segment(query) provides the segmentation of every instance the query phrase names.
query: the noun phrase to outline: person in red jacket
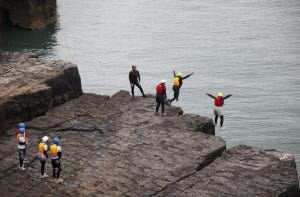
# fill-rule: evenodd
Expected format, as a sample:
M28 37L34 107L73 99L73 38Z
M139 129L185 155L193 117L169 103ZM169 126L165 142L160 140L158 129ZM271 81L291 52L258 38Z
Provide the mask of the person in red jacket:
M167 115L164 112L164 105L166 101L166 99L167 97L165 84L166 82L165 80L161 80L161 81L156 87L156 102L157 102L155 115L158 115L158 111L161 104L162 117L163 116Z
M218 117L220 116L220 123L221 129L225 128L223 127L224 117L224 113L221 107L224 105L224 100L230 97L231 95L232 97L232 94L226 95L228 96L223 97L223 94L220 92L219 92L216 97L208 93L205 93L209 96L214 99L214 106L215 104L214 108L215 120L215 124L217 124Z

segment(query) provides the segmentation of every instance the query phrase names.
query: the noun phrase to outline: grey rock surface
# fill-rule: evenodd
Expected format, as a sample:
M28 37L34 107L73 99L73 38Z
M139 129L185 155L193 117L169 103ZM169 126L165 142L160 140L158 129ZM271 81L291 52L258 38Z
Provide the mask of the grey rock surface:
M82 95L81 81L77 66L68 61L45 61L37 58L36 54L32 53L0 53L0 134L2 134L6 128L20 121L28 121L35 117L45 114L48 109L61 104L71 99L76 98Z
M155 99L152 95L145 98L141 97L132 100L127 91L121 91L111 97L87 94L52 109L44 115L26 123L30 140L30 144L27 150L26 172L17 170L18 164L17 145L15 141L15 129L7 130L7 136L0 139L1 172L0 187L2 194L8 196L26 194L26 196L33 196L39 193L44 196L52 196L58 194L62 196L146 196L153 195L169 185L177 182L195 173L197 168L206 166L225 150L225 142L220 138L203 132L210 125L209 130L214 130L214 125L211 119L204 117L192 115L183 115L178 118L177 113L182 109L175 107L167 107L168 116L164 117L154 115L155 107ZM39 173L40 163L35 159L37 148L37 144L43 135L48 135L49 137L60 136L63 153L62 161L63 169L61 176L66 180L59 185L53 182L52 178L42 179ZM46 171L51 174L50 160L47 160ZM15 184L22 185L15 188Z
M57 19L57 5L56 0L0 0L0 25L8 22L15 26L16 26L28 29L40 29L46 27L47 25L56 23Z
M244 145L239 145L223 152L222 156L218 158L211 164L200 171L166 188L155 196L215 196L234 197L247 196L251 197L270 196L291 196L296 197L300 196L298 179L294 157L290 154L281 152L274 150L264 150L246 146Z

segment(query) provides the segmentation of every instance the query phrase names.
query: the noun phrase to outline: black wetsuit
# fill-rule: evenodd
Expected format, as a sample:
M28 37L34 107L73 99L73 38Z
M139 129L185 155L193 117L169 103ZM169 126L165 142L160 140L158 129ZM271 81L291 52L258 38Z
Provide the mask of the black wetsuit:
M138 70L133 70L129 72L129 79L131 86L131 91L133 98L134 96L134 86L136 85L140 90L143 96L145 97L145 95L141 86L139 82L140 82L140 75Z
M174 99L173 97L170 101L170 103L176 99L176 101L178 101L179 93L180 89L182 85L182 80L187 78L191 76L192 74L192 73L184 77L179 77L179 86L173 85L173 88L172 88L174 92ZM175 72L173 72L174 77L176 77Z
M156 101L157 103L156 108L156 112L157 114L160 106L161 104L162 109L161 107L162 111L162 114L164 114L164 108L165 100L167 97L166 91L166 87L164 85L163 88L162 94L156 94Z

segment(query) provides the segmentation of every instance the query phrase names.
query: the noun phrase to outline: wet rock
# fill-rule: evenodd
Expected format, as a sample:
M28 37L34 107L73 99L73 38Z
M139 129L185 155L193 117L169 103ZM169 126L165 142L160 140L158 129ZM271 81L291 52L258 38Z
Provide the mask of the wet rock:
M4 130L20 121L26 121L43 114L49 109L53 107L61 104L71 99L78 97L82 94L81 83L80 77L78 71L77 66L69 62L63 61L45 61L38 59L36 54L32 53L0 53L0 131L3 135Z
M40 29L45 27L50 24L54 24L57 20L56 8L57 8L56 0L0 0L0 24L10 23L14 26L17 26L28 29Z

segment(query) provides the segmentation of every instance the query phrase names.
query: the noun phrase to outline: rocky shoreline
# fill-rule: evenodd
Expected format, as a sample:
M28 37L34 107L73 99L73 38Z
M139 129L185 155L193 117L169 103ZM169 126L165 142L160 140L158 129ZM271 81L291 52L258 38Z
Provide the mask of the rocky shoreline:
M48 62L40 60L32 53L1 53L0 58L0 82L1 86L0 105L0 128L2 128L0 142L0 163L1 167L0 190L3 196L120 196L300 196L299 184L294 157L290 154L272 150L264 150L241 145L226 150L226 143L219 137L214 135L215 129L213 122L210 118L192 114L188 114L178 117L178 112L183 110L177 107L167 107L167 117L154 116L155 106L155 99L153 95L149 95L145 98L141 97L132 100L128 91L120 91L111 97L100 95L82 93L80 78L76 65L69 62L59 61ZM37 144L43 135L60 137L63 151L61 176L65 180L60 184L55 183L51 177L41 178L39 171L40 165L36 158ZM26 121L30 143L27 149L25 171L18 171L18 164L17 145L15 139L16 124L20 121ZM51 174L51 161L47 160L46 171Z

